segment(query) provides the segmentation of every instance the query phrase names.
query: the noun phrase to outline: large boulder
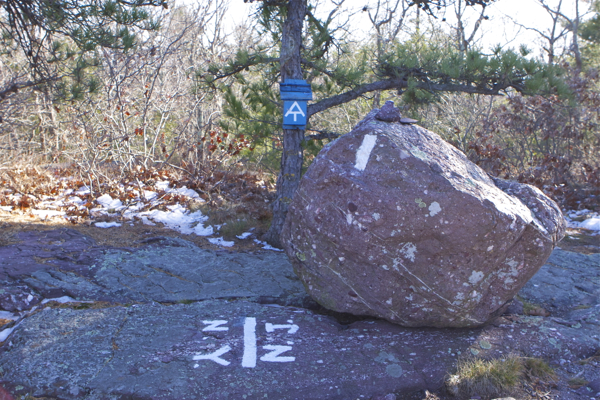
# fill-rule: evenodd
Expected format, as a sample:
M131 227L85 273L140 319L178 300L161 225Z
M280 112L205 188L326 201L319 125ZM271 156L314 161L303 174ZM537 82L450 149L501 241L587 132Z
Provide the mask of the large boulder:
M377 316L408 327L470 327L484 324L503 312L515 295L546 261L556 243L564 236L565 224L559 207L535 187L491 178L457 149L445 142L436 134L390 114L390 104L381 110L374 110L350 132L324 148L308 169L290 206L281 240L296 272L313 298L327 309L361 315Z

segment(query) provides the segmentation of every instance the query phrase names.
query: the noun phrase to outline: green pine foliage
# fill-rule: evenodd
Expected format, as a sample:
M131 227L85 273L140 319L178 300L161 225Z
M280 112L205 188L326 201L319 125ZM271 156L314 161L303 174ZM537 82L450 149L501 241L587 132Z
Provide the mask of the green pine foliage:
M555 66L549 66L529 57L527 49L523 48L519 51L496 49L489 55L476 50L461 52L454 48L449 37L427 38L422 34L416 34L408 40L396 43L393 50L374 60L373 44L336 46L336 52L331 52L332 36L327 33L328 21L322 22L310 16L305 34L306 43L303 54L305 78L311 85L313 92L313 104L373 82L390 79L405 83L383 97L389 98L399 93L405 106L416 106L438 101L443 92L456 92L494 94L514 90L527 94L535 93L568 95L569 91L562 78L562 70ZM223 80L222 88L226 100L221 126L225 131L252 138L258 147L268 146L281 139L282 104L278 96L279 70L278 58L272 50L276 45L264 45L255 53L240 49L235 58L220 66L214 65L199 74L205 85L214 85ZM354 107L347 108L348 117L340 129L340 119L322 118L313 114L307 129L342 133L348 131L372 106L366 95L356 98ZM304 146L311 154L321 149L321 142L309 142ZM277 29L270 20L264 22L263 29Z
M21 51L28 60L28 72L31 80L26 86L35 84L41 88L50 85L55 85L58 98L69 101L81 99L84 93L98 91L99 82L93 75L93 69L99 65L95 52L100 47L117 51L129 51L137 45L137 32L144 30L148 31L160 29L160 25L151 13L151 6L162 6L167 9L166 0L152 0L141 2L131 2L120 0L34 0L30 1L9 0L0 2L2 13L0 20L0 44L5 55Z
M584 23L580 25L579 36L584 39L590 42L600 43L600 1L597 0L593 2L593 10L595 14L592 18L588 20Z
M547 65L528 57L525 48L520 52L495 48L491 55L486 55L476 49L462 53L452 46L450 39L436 41L426 40L417 35L410 40L396 45L395 51L384 55L378 65L378 76L386 78L402 79L408 83L403 95L404 102L411 104L419 104L435 101L442 92L455 92L497 94L510 89L527 94L542 93L568 95L568 89L561 78L562 72L559 68Z
M582 49L581 47L582 58L585 65L592 68L600 68L600 1L596 0L593 4L593 10L595 14L592 18L580 25L579 36L582 40Z

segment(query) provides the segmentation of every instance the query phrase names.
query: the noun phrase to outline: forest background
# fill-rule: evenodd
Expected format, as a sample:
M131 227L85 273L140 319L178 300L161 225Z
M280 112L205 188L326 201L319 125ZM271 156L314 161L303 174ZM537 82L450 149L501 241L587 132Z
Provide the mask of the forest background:
M134 184L138 195L161 179L196 190L205 201L201 210L222 222L237 221L239 227L230 234L253 227L265 233L270 223L283 146L281 103L278 97L282 32L287 15L286 2L270 1L252 3L250 15L232 22L231 9L240 9L241 1L206 0L181 3L154 1L133 3L104 1L58 2L63 9L48 12L38 0L39 21L31 14L19 19L10 7L19 1L4 1L0 21L3 31L0 59L0 205L27 210L63 188L89 187L86 204L67 213L73 223L87 219L97 197L109 193L125 202L136 200L123 187ZM372 109L392 99L406 116L419 120L418 124L441 135L490 174L535 185L557 201L564 210L600 209L600 74L600 1L527 0L541 11L528 22L494 14L489 1L433 1L415 4L408 0L374 0L362 3L344 0L309 2L303 31L302 67L314 93L313 109L302 145L304 171L322 147L349 130ZM402 84L376 86L376 82L404 79ZM513 39L527 35L534 40L524 46ZM82 4L90 4L87 17L81 20ZM162 193L169 201L178 201L177 195ZM500 25L508 36L498 35Z

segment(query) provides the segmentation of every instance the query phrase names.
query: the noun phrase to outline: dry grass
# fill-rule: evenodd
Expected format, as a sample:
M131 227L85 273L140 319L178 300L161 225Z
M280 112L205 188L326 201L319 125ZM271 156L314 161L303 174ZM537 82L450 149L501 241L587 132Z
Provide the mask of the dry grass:
M237 236L248 231L253 228L255 229L261 225L259 221L250 219L241 215L241 218L232 218L225 223L225 224L220 227L219 233L223 235L226 240L231 240Z
M272 214L267 202L262 198L250 195L246 197L253 197L248 201L233 201L225 199L221 201L218 205L211 203L204 203L197 208L208 218L207 225L220 226L218 234L223 236L227 240L232 240L237 236L245 232L252 230L255 235L259 237L267 231L271 222Z
M578 389L585 386L590 382L585 379L586 378L579 377L576 377L569 379L567 383L568 383L569 387L573 389Z
M555 375L554 371L545 361L535 358L522 357L512 354L505 358L491 359L469 358L458 362L456 374L450 375L446 382L447 389L452 395L467 398L478 396L485 399L489 399L506 396L518 396L522 393L522 389L525 379L553 379Z
M590 362L600 362L600 349L596 350L595 354L590 357L579 361L578 363L582 365L585 365L589 363Z
M511 395L515 393L523 376L524 369L523 364L519 357L512 355L504 359L499 359L487 360L475 358L476 359L467 359L459 362L457 373L451 376L448 382L449 391L454 395L463 396L481 396L485 398L490 398Z
M528 377L533 378L538 378L548 380L548 379L552 380L556 379L556 374L554 370L548 363L541 359L537 358L528 358L523 358L523 363Z
M535 316L541 316L546 317L550 315L550 313L542 307L539 305L530 302L526 300L519 296L518 295L518 299L523 303L523 311L524 315Z

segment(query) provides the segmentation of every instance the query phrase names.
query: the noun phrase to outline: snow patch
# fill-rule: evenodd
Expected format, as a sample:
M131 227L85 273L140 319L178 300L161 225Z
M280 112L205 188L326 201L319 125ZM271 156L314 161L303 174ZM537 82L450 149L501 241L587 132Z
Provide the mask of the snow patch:
M82 186L73 194L78 195L83 195L90 194L91 192L90 188L86 186Z
M36 210L34 209L30 211L35 215L42 219L46 219L58 216L63 216L66 214L64 211L48 210Z
M70 204L81 205L85 204L85 201L80 198L81 197L75 196L71 196L65 201Z
M191 198L198 199L200 198L199 194L195 191L192 189L190 189L185 186L181 187L183 188L179 188L168 190L168 193L172 193L186 196Z
M580 227L585 229L592 230L600 231L600 217L593 217L584 221L579 224Z
M568 228L581 229L585 229L593 231L596 231L591 234L596 235L600 234L600 214L591 211L586 209L582 210L572 211L565 215L565 219L567 223ZM572 219L581 219L583 216L583 221L575 221Z
M122 202L118 199L112 199L112 197L108 194L104 194L96 199L97 202L103 207L107 209L115 209L119 208L123 206Z
M156 226L156 224L149 220L147 216L141 216L142 223L146 225L152 226Z
M13 331L16 327L16 326L9 328L2 331L0 331L0 342L4 342Z
M167 206L168 211L153 210L136 214L141 218L144 223L150 222L150 218L154 223L162 223L169 228L184 234L189 234L194 233L200 236L208 236L213 234L213 230L212 226L204 227L203 223L209 218L204 216L200 210L190 214L186 208L179 204Z
M149 201L150 201L154 200L157 196L158 195L156 192L152 191L144 190L143 193L145 199Z
M215 229L211 226L204 227L204 225L202 224L198 224L194 229L194 233L199 236L209 236L213 234Z
M231 247L235 244L234 243L233 241L225 241L222 236L218 238L208 238L208 241L213 244L225 247Z
M6 311L0 310L0 319L7 319L15 321L19 319L19 316L16 315L8 311Z
M265 242L261 241L257 239L253 239L255 243L263 246L262 248L266 250L269 250L282 252L284 250L276 248L270 245Z
M120 223L112 221L113 222L97 222L96 221L95 226L101 228L120 227L121 225Z
M72 302L81 302L83 301L78 301L68 296L61 296L63 297L55 298L49 298L42 300L41 304L45 304L51 301L57 302L62 304Z

